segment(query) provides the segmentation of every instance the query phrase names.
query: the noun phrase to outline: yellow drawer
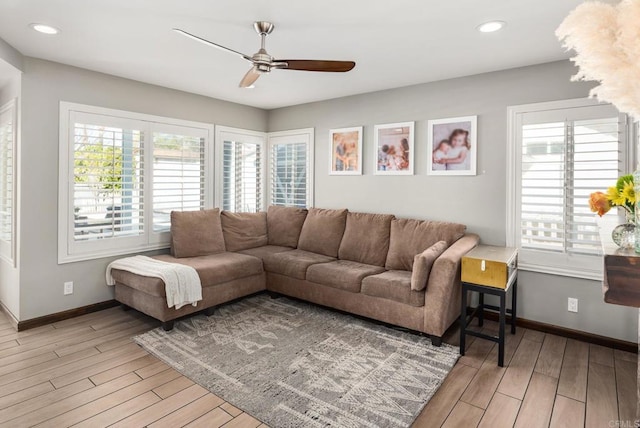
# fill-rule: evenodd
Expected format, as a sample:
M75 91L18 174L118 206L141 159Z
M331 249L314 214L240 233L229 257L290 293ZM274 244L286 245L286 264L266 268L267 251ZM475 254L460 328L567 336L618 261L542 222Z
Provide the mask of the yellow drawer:
M461 278L463 282L505 289L510 285L511 279L515 274L517 267L517 250L514 248L504 247L478 246L462 258Z

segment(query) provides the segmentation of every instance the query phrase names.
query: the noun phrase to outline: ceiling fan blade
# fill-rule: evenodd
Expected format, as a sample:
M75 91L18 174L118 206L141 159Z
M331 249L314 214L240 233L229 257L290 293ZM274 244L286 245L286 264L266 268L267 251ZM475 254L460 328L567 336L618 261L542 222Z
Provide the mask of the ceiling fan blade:
M216 48L232 53L241 57L253 63L253 59L250 56L221 45L215 43L195 35L185 31L177 28L173 28L172 30L178 33L191 39Z
M277 68L285 69L305 71L330 72L347 72L351 70L355 67L356 63L352 61L339 61L317 60L288 60L286 59L282 60L274 60L275 63L286 63Z
M240 88L246 88L251 87L260 76L260 75L261 74L256 71L255 67L252 67L245 75L241 81L239 85Z

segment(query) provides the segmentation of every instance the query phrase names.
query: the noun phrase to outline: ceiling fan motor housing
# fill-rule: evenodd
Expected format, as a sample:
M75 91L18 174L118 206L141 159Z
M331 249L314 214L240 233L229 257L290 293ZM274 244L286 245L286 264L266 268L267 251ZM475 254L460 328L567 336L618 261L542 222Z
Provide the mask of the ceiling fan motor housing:
M271 71L273 64L273 57L268 54L264 48L262 48L257 52L252 57L254 64L256 70L261 73L268 73Z
M258 21L254 22L254 28L256 32L260 35L265 35L269 34L273 31L274 27L274 26L271 22L263 21Z

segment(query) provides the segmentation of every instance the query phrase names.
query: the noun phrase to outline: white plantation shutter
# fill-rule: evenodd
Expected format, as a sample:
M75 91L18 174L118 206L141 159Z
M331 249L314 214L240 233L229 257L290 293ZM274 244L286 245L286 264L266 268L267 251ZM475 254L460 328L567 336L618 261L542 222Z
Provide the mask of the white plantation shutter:
M0 108L0 256L10 261L14 261L14 239L15 179L15 150L16 128L16 118L15 101L11 101Z
M73 241L95 241L128 237L138 237L144 234L144 218L145 202L143 172L144 160L144 134L135 123L117 119L79 113L74 115L72 126L73 149L71 153L73 177L70 184L74 210L73 233Z
M212 127L205 124L62 102L60 110L60 184L58 261L62 263L123 254L167 247L169 242L170 214L173 210L183 211L204 209L212 206Z
M274 135L269 137L270 155L270 169L269 173L270 185L270 205L308 207L312 205L312 193L313 163L312 159L313 147L313 130L305 130L306 132L298 134L292 131L283 135Z
M236 212L257 212L264 209L263 185L263 142L245 142L224 140L223 145L223 162L222 205L224 210Z
M520 265L526 269L594 278L600 275L600 261L596 258L600 253L600 241L595 216L590 210L588 202L590 193L597 191L606 191L607 187L614 185L618 177L628 169L626 116L621 115L611 105L589 105L518 113L516 120L517 131L516 152L517 166L515 170L516 196L515 243L521 248ZM618 215L613 209L610 215Z
M625 140L626 126L625 116L614 116L583 120L575 120L569 127L569 154L567 164L567 169L570 180L567 192L567 225L566 248L569 253L600 255L601 251L599 233L595 223L595 217L589 207L589 195L595 190L606 191L607 187L614 185L618 177L626 172L623 144ZM615 209L610 215L616 215Z
M524 125L522 129L521 220L521 247L526 248L534 248L555 251L562 251L564 247L564 216L565 194L565 127L564 122Z
M170 217L171 211L192 211L204 208L205 200L205 131L183 127L174 127L162 126L162 132L157 129L161 126L155 125L153 135L153 150L152 157L153 179L153 232L168 232L170 228Z

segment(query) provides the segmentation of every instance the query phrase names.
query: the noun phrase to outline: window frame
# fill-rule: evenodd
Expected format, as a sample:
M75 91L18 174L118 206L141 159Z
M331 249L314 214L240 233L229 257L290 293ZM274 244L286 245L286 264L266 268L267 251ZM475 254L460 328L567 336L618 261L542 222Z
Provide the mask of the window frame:
M274 144L300 143L301 141L295 139L301 136L305 139L304 143L307 144L308 161L307 180L307 208L314 207L315 179L315 128L303 128L300 129L272 132L268 133L267 145L268 155L268 165L267 205L273 205L271 187L272 149ZM277 139L285 140L283 142L273 142Z
M243 143L254 143L261 146L261 167L262 171L261 178L262 210L266 210L269 201L267 194L269 186L268 180L269 176L270 155L268 151L268 133L224 126L216 126L215 133L216 172L215 173L218 185L214 204L222 210L224 203L224 141L237 141Z
M520 216L519 194L520 178L518 174L521 157L521 150L517 145L522 143L519 138L521 132L520 115L527 113L542 113L547 111L600 106L604 105L590 98L573 99L529 104L507 107L507 133L506 168L507 172L506 219L506 245L519 248L521 228L518 223ZM559 263L549 264L545 262L545 254L553 254L556 261L560 253L542 250L534 251L543 257L524 257L521 250L519 265L519 269L527 271L600 281L603 277L602 265L600 256L561 253L562 257ZM635 164L636 154L635 139L636 135L634 126L630 126L630 120L626 116L624 129L621 134L624 141L622 142L623 158L622 169L627 172L632 171Z
M11 198L11 242L0 240L0 258L1 259L15 268L17 264L17 224L18 220L17 215L17 196L19 171L18 152L18 102L18 98L13 98L0 107L0 115L8 112L11 117L12 129L11 153L12 157Z
M153 140L154 124L159 128L169 128L173 126L184 128L194 128L205 132L204 184L204 208L213 208L214 178L212 174L213 158L214 126L210 124L87 105L60 101L58 212L58 264L62 264L167 248L169 247L170 232L157 233L153 231L153 212L152 208L153 198ZM143 125L140 130L144 132L144 166L142 176L145 184L144 191L144 231L142 235L133 239L122 238L106 239L101 242L92 242L87 245L78 245L74 238L74 229L73 166L74 146L72 133L74 129L73 120L77 114L83 115L96 115L115 122Z

